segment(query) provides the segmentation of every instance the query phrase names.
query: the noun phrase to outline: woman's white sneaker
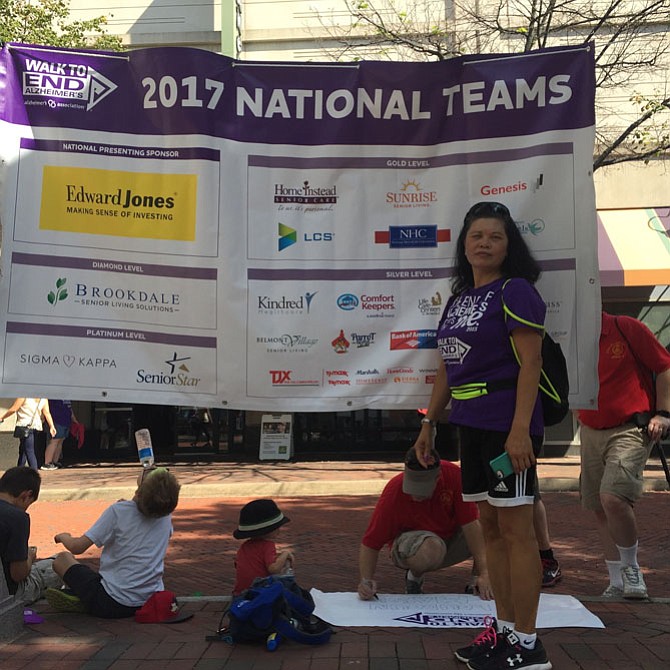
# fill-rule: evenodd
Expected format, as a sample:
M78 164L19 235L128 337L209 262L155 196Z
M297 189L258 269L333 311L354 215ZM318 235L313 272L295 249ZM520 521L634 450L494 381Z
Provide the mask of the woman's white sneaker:
M642 575L641 568L632 566L623 566L621 571L623 582L623 597L627 599L648 599L648 591Z

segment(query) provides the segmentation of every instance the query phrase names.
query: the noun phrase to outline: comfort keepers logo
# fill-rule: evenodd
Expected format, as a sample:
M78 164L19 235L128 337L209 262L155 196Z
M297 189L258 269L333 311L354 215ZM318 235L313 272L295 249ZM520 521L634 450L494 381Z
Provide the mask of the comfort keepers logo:
M195 241L196 223L197 174L138 173L66 166L47 166L43 167L39 229L130 238L158 239L180 241Z
M90 66L72 63L48 62L28 57L25 62L25 70L22 74L22 82L23 94L25 98L36 97L45 98L47 104L51 107L71 107L71 104L66 105L56 102L58 100L79 103L89 111L118 88L116 84Z
M438 243L451 241L450 229L440 229L435 225L408 225L406 226L390 226L388 231L375 231L374 236L374 240L375 244L386 244L393 249L418 248L432 248L437 247Z

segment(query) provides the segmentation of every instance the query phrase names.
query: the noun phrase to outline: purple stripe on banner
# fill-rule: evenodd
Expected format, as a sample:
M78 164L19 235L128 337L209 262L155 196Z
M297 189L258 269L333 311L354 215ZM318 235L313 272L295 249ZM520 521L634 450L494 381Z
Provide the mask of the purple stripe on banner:
M453 268L424 268L402 269L368 269L354 270L348 269L344 270L332 269L266 269L256 268L247 270L247 277L251 280L342 280L391 280L424 279L431 280L451 277L454 273Z
M220 161L220 151L211 148L201 147L169 147L121 145L111 144L103 144L91 142L63 140L38 140L23 137L20 143L21 149L28 149L42 151L55 151L65 153L92 154L117 157L181 160L196 159Z
M216 348L216 337L210 337L185 335L125 329L88 327L42 324L22 322L7 322L6 333L59 337L129 341L199 347L204 348Z
M519 160L531 157L553 155L573 155L573 144L569 142L561 143L550 143L507 150L491 150L479 152L459 153L451 155L428 157L415 157L411 158L395 156L389 157L322 157L308 158L281 156L249 155L248 160L249 167L308 169L348 169L352 168L397 169L422 169L438 167Z
M598 262L600 270L600 280L602 286L625 286L623 266L620 261L613 245L599 216L597 217L598 229Z
M217 269L213 268L185 267L170 266L107 260L103 259L96 259L69 257L59 257L46 255L12 252L12 264L31 265L43 267L60 267L64 268L114 272L126 274L207 280L217 280Z

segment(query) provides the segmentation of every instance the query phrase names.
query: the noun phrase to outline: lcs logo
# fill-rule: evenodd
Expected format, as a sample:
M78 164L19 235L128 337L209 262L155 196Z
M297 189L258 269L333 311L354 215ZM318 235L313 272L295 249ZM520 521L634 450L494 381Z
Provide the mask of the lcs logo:
M278 244L278 251L282 251L291 246L297 242L297 231L294 229L281 223L278 223L278 233L279 237Z

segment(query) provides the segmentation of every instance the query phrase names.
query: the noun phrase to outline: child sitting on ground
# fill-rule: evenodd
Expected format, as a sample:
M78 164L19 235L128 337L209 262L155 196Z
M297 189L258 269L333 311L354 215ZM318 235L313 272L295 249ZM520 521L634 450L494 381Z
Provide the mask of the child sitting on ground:
M162 466L142 469L137 480L138 487L131 501L121 500L111 505L84 535L75 538L69 533L58 533L53 541L63 544L68 551L58 553L52 568L62 578L69 590L48 589L45 594L48 601L57 611L82 611L103 618L118 618L131 617L155 592L164 590L163 581L164 559L172 532L171 512L177 507L180 486L175 476ZM99 573L77 561L73 555L84 553L93 544L102 548Z
M292 567L294 558L291 551L285 550L278 553L274 540L282 526L291 520L284 516L274 501L269 499L257 499L246 504L240 511L238 528L232 534L237 539L246 539L237 552L235 560L236 579L233 591L235 597L250 587L255 578L287 573Z

